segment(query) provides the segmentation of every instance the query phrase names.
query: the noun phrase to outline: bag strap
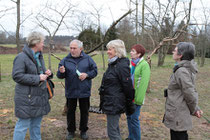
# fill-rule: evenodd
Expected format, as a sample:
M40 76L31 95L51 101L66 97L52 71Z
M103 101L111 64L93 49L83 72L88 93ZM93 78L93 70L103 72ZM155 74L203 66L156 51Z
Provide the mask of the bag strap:
M50 100L53 96L52 91L48 82L48 80L46 83L48 91L50 96L49 98Z

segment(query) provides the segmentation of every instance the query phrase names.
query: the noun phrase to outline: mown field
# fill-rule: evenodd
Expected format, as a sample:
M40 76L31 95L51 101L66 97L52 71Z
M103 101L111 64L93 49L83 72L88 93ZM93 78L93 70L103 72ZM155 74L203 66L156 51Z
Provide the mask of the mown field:
M0 44L0 46L11 48L14 48L18 46L15 44Z
M163 67L157 67L157 58L155 55L152 59L151 77L150 86L150 93L147 93L145 103L141 110L141 118L142 140L169 140L169 131L162 123L162 119L164 112L164 108L165 100L163 96L163 89L167 87L169 79L174 63L171 56L167 56L165 63ZM14 59L15 55L0 55L1 71L2 75L0 85L0 140L11 140L13 135L14 126L17 119L14 114L14 102L13 102L15 82L13 81L11 76L13 59ZM62 112L64 104L65 104L64 89L60 83L65 81L57 79L55 75L53 80L55 84L55 96L50 100L51 108L51 112L46 116L44 118L42 122L42 140L65 140L66 132L66 117L62 116ZM199 104L200 108L204 111L204 116L210 119L210 59L206 59L205 67L199 68L199 72L197 76L196 86L199 94ZM89 120L89 129L88 131L89 139L107 139L106 124L106 119L105 115L99 114L90 113ZM210 126L204 118L198 119L195 117L193 117L193 123L194 127L189 133L189 140L210 140ZM98 106L99 102L98 88L99 88L101 82L101 78L104 71L102 67L102 59L100 55L97 55L92 58L97 62L98 70L99 74L93 81L91 101L91 106ZM123 140L126 138L128 134L126 118L125 114L122 114L120 122L120 127ZM56 75L57 67L59 62L56 58L52 58L52 70ZM62 59L66 54L56 54ZM77 122L79 122L79 112L77 108ZM48 66L47 55L45 55L46 66ZM77 128L77 135L75 139L79 139L79 132ZM29 133L27 133L26 140L29 140Z

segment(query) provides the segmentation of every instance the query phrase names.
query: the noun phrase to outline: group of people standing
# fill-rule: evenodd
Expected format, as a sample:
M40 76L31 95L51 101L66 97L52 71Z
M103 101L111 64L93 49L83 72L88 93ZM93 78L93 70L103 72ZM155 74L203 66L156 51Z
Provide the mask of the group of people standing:
M145 48L139 44L133 45L130 52L131 62L126 56L126 50L124 42L118 39L110 41L107 45L108 67L103 76L99 90L100 98L100 109L106 114L107 122L107 132L110 140L121 140L119 124L120 115L125 112L127 116L127 122L129 134L127 140L141 140L141 131L139 118L141 106L144 104L145 96L150 78L150 66L144 58ZM40 130L42 117L50 112L49 96L47 91L46 80L53 77L51 70L46 70L42 53L44 45L44 36L38 32L31 32L27 38L27 43L24 47L22 52L15 57L13 64L13 68L12 77L16 83L14 100L15 102L15 114L18 119L14 131L13 140L24 140L28 127L30 134L30 140L41 140L41 132ZM173 59L177 62L174 68L174 71L171 77L166 96L166 111L163 122L170 130L172 140L187 140L187 130L192 128L191 114L201 118L202 111L198 108L198 102L197 93L195 89L195 74L198 73L193 60L195 48L193 44L185 42L178 44L173 54ZM79 124L80 135L83 140L88 139L87 131L91 91L91 80L97 76L97 68L96 64L91 57L84 53L83 48L83 43L76 39L70 42L70 52L66 57L62 59L58 66L57 77L61 79L65 79L65 95L67 103L67 134L66 139L70 140L74 138L76 129L75 113L77 105L77 101L79 101L80 117L80 126Z

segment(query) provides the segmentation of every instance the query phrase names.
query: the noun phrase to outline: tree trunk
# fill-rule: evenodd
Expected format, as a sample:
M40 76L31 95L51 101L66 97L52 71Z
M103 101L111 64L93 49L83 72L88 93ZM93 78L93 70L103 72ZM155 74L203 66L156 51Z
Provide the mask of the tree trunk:
M136 44L140 43L139 42L139 38L138 27L138 0L136 0Z
M48 67L51 71L51 53L53 45L52 41L51 39L49 45L48 58L48 65L49 65Z
M159 49L158 54L158 65L156 66L163 66L166 54L167 54L169 46L167 45L168 46L164 46Z
M1 81L1 61L0 63L0 83Z
M201 53L201 62L200 67L203 67L205 63L206 47L207 46L208 46L207 32L207 25L205 25L205 32L204 37L203 44L201 48L202 48Z
M16 33L16 40L17 50L19 54L21 50L20 45L20 39L19 35L20 27L20 0L17 0L16 4L17 6L17 20Z
M141 39L142 43L144 39L144 12L145 4L145 0L143 0L142 3L142 41Z
M206 51L205 46L202 46L202 50L203 48L202 53L201 60L200 67L203 67L205 63L205 57Z
M205 37L204 36L203 42L201 46L201 56L200 63L200 67L203 67L205 63L206 47L207 45L207 38ZM203 35L205 36L205 35L207 34Z

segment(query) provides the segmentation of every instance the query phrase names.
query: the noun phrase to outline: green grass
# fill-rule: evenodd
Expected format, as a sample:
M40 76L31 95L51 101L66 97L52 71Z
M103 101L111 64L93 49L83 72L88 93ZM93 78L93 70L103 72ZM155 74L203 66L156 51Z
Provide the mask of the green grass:
M164 113L164 109L165 99L163 96L163 89L167 87L174 63L170 55L166 57L165 64L161 67L157 67L157 57L155 54L152 58L151 78L150 85L150 92L146 96L145 104L142 106L140 119L141 121L142 136L142 140L165 140L169 139L169 131L162 123L162 118ZM12 139L15 123L17 119L14 114L14 101L13 103L15 82L11 78L13 58L14 59L16 55L0 55L0 59L2 76L2 80L0 84L0 140L5 140ZM55 88L55 96L50 100L51 106L51 112L46 116L44 118L42 122L42 140L64 140L66 133L66 117L61 115L64 104L65 104L64 89L61 84L65 80L61 80L54 76ZM209 93L210 89L210 70L210 59L206 59L206 63L204 67L199 67L199 72L197 76L196 84L197 90L199 94L199 106L204 112L205 117L210 118L210 101L209 103L210 95ZM90 113L89 122L89 128L88 133L91 139L108 139L106 135L106 119L105 115L101 115ZM205 140L210 139L210 125L206 124L206 120L202 118L200 119L193 117L193 129L189 133L189 139L194 140ZM92 89L91 104L93 106L98 106L99 100L98 89L101 83L101 79L104 72L102 63L102 59L101 55L97 55L92 57L97 64L98 68L98 76L93 79ZM121 115L120 125L121 133L124 140L126 138L128 133L126 119L126 115ZM56 73L59 61L52 56L52 71L56 76ZM46 67L48 67L48 56L46 53L44 56ZM57 54L56 55L61 58L65 57L67 53ZM79 124L79 112L77 108L77 129ZM76 139L79 139L79 132L77 131ZM29 140L29 134L27 133L26 139ZM107 60L107 57L105 54L105 60ZM106 69L107 67L107 61L106 62Z
M16 44L0 44L0 46L11 48L16 48Z

